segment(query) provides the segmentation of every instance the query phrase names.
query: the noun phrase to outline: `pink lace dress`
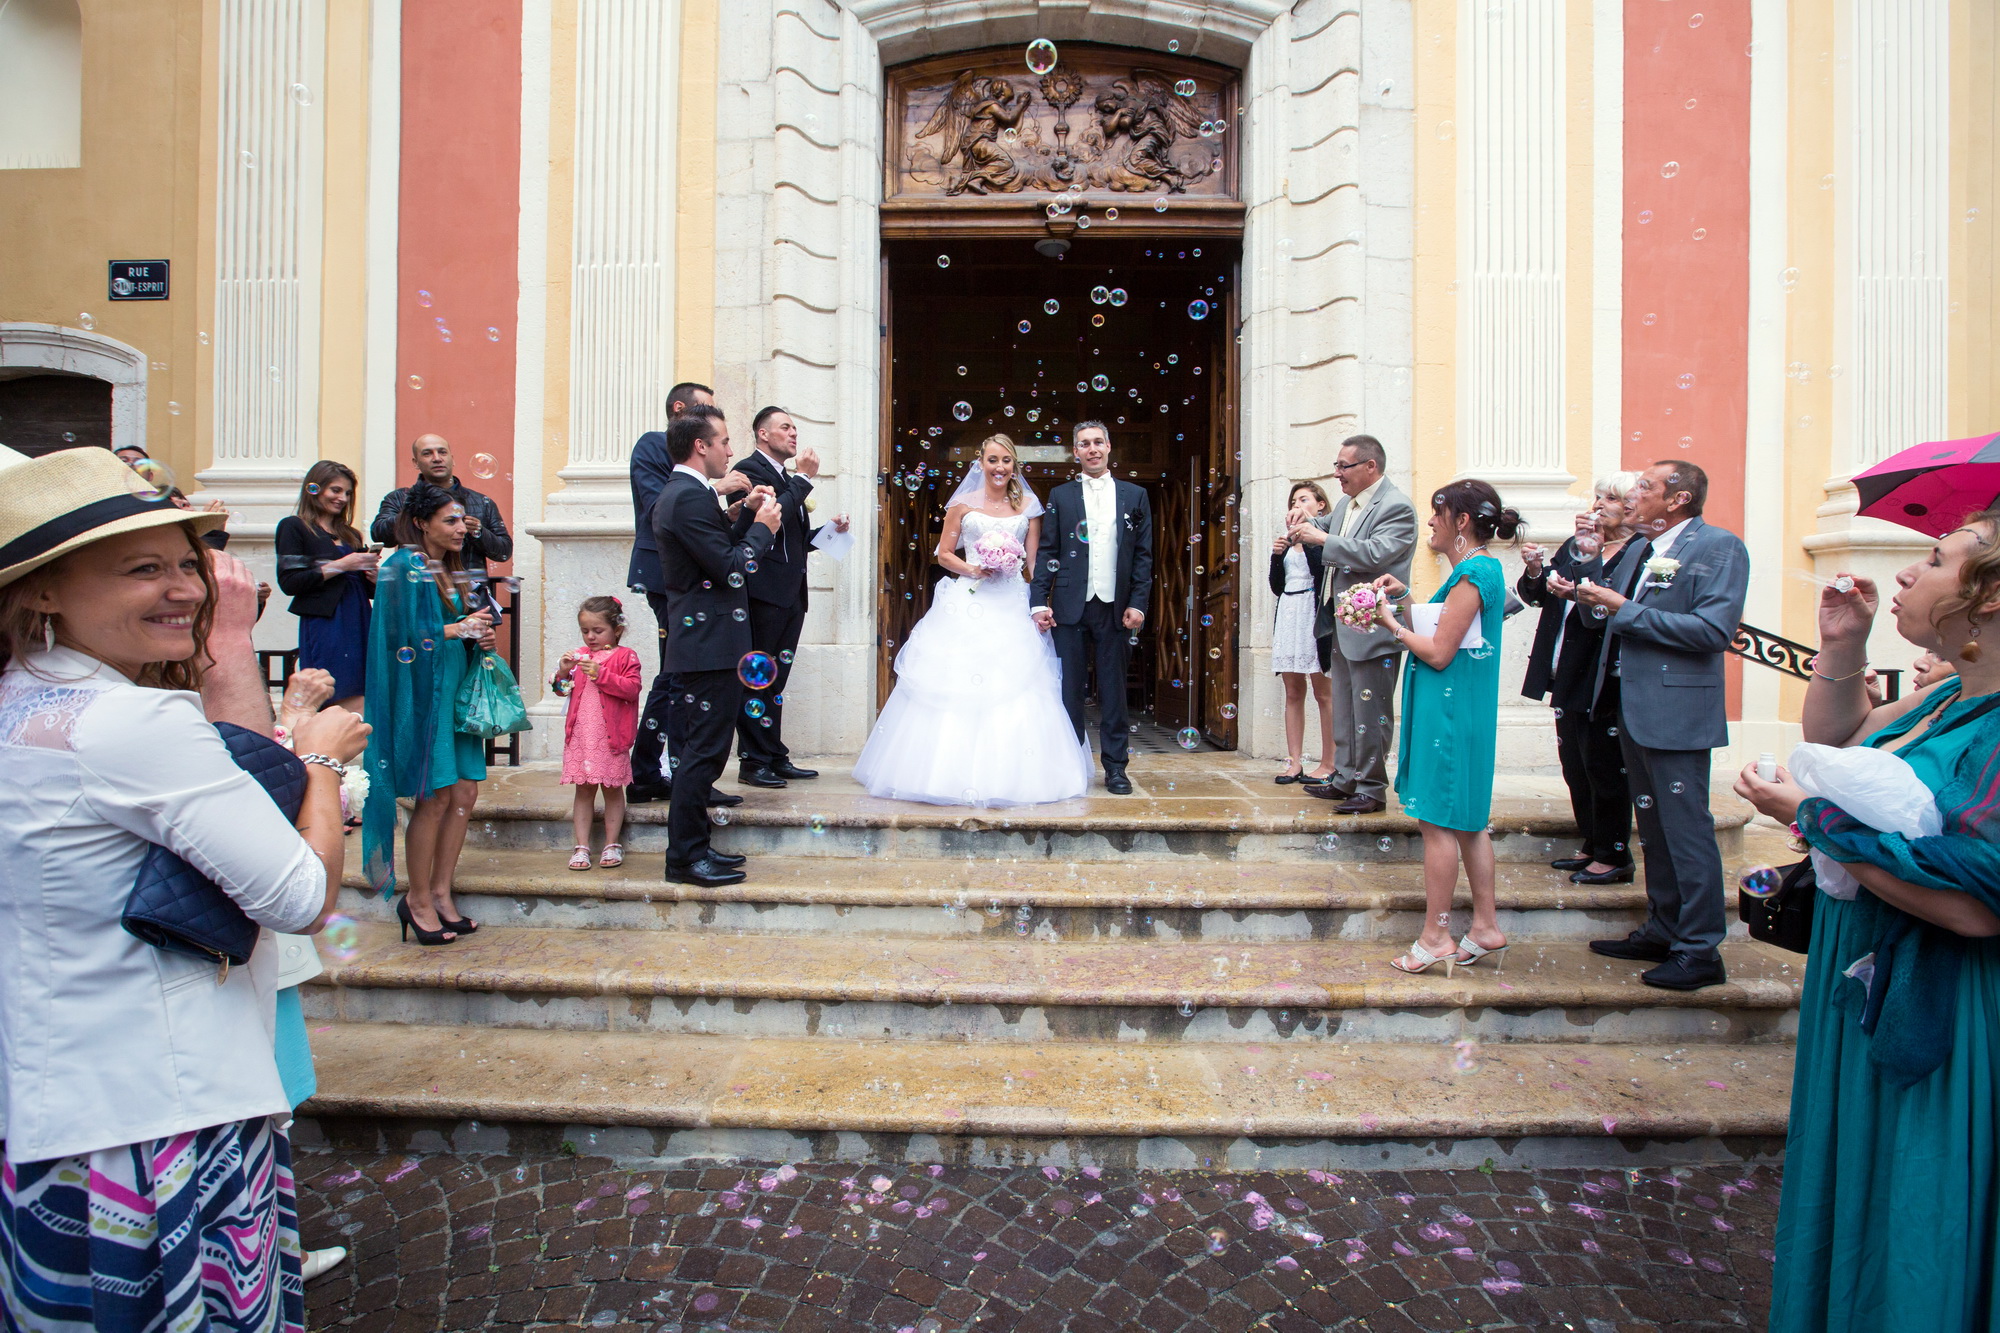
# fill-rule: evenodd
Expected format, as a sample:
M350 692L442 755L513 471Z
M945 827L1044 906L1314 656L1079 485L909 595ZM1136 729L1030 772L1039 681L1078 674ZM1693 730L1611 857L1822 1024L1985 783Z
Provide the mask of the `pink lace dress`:
M561 781L565 784L622 787L631 785L633 778L629 751L612 745L607 727L603 695L600 685L579 668L571 673L572 689L568 707L574 720L564 747Z

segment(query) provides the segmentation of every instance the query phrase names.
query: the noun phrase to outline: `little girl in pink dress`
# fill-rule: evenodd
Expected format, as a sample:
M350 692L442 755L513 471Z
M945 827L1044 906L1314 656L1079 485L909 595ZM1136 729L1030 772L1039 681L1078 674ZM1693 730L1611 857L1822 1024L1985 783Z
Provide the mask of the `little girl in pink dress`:
M598 789L604 792L606 842L598 864L608 868L623 864L621 838L626 808L625 789L632 781L630 750L635 740L642 667L635 651L619 645L625 625L621 602L613 596L594 596L582 602L577 619L584 646L564 653L553 682L556 691L569 694L561 782L576 786L572 815L575 846L568 868L586 872L592 865L589 842Z

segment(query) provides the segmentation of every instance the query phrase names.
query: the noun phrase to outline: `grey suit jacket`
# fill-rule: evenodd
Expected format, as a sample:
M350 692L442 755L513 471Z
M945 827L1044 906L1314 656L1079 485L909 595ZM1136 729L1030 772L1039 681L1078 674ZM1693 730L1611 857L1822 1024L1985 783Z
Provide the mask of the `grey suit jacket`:
M1674 750L1714 749L1728 744L1724 656L1741 622L1749 575L1748 551L1736 535L1695 518L1667 554L1680 564L1667 586L1648 588L1639 599L1626 602L1608 621L1592 698L1602 689L1613 641L1618 642L1622 722L1634 743L1649 749ZM1632 585L1642 544L1633 541L1605 574L1605 582L1618 591ZM1648 549L1647 558L1662 554Z
M1336 594L1359 582L1367 582L1388 573L1408 586L1417 534L1416 514L1409 498L1385 478L1370 501L1342 536L1333 535L1335 518L1348 500L1344 493L1335 499L1333 512L1314 518L1314 523L1329 534L1322 550L1326 600L1319 610L1315 633L1322 638L1334 633L1341 656L1349 660L1366 660L1400 651L1396 640L1384 629L1358 630L1337 622L1332 614Z

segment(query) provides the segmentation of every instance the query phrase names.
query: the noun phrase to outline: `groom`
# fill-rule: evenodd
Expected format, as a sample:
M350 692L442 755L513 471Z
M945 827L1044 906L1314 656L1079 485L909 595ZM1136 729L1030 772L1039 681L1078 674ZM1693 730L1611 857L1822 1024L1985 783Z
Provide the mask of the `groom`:
M1053 632L1061 666L1064 703L1079 740L1084 739L1084 689L1087 663L1095 662L1100 704L1100 748L1107 792L1124 796L1133 790L1126 773L1129 751L1126 687L1128 647L1145 620L1152 582L1152 519L1147 492L1135 483L1114 480L1109 473L1110 437L1102 421L1080 421L1073 430L1073 453L1084 475L1054 488L1046 503L1038 565L1032 581L1032 614L1040 629Z

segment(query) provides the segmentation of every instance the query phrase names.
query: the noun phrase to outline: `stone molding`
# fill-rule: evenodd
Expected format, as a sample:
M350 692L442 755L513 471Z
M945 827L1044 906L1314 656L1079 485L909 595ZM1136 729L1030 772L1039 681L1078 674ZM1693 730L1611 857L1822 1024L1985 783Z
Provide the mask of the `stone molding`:
M0 369L39 369L99 379L112 385L111 440L114 449L133 445L147 447L146 410L148 367L147 355L130 345L94 332L51 324L28 322L0 322Z

